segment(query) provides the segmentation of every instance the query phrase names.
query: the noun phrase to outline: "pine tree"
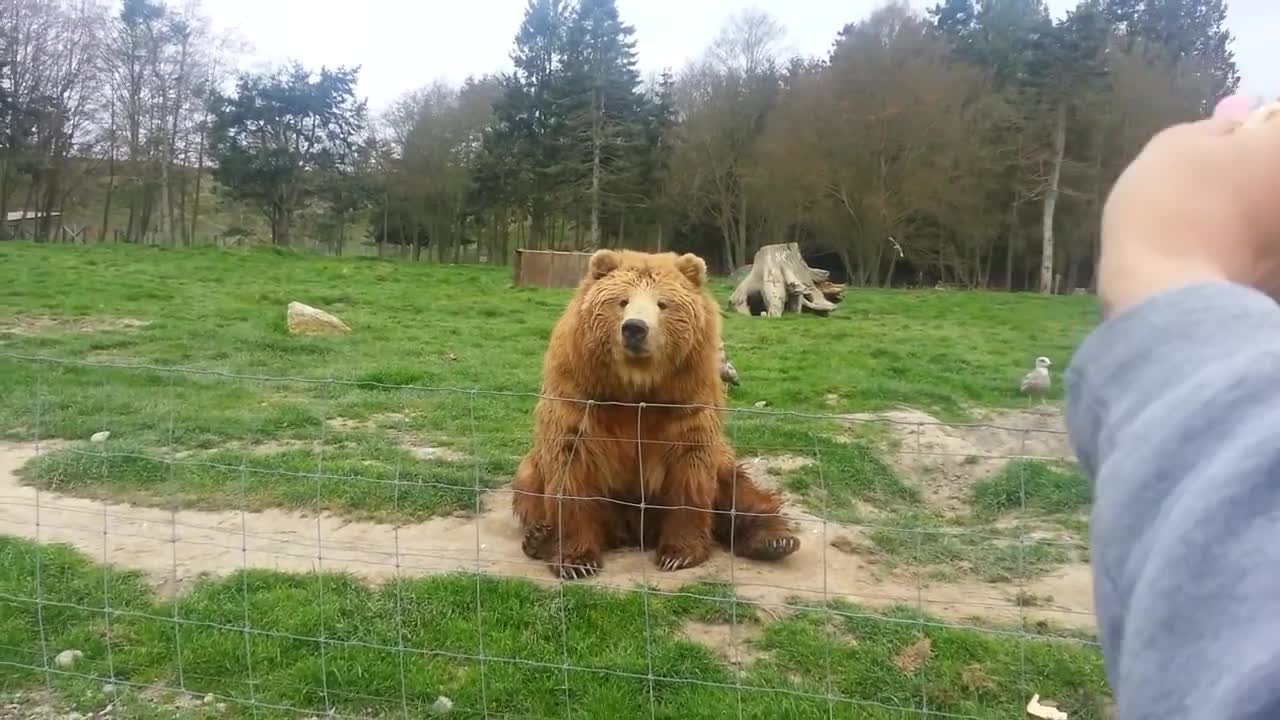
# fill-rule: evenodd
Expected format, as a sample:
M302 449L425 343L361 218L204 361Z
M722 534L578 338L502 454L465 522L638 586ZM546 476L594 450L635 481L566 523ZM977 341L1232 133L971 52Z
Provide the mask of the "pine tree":
M1085 0L1060 22L1033 39L1033 52L1025 85L1034 95L1048 123L1050 139L1047 157L1048 176L1044 179L1042 215L1042 242L1040 291L1046 295L1054 290L1055 221L1063 164L1066 159L1068 124L1073 110L1083 102L1104 92L1106 79L1105 54L1109 38L1109 25L1096 0Z
M677 125L675 98L676 80L668 68L663 71L647 102L645 114L645 141L642 148L641 181L650 216L656 226L657 251L663 250L666 229L671 212L669 192L671 165L675 149L675 139L674 130Z
M561 166L562 136L565 125L563 109L556 101L564 80L566 38L570 10L564 0L529 0L511 55L515 71L502 78L502 90L494 108L499 136L493 144L510 149L516 173L508 178L513 198L524 205L530 219L532 245L538 247L545 243L548 233L547 222L563 180L558 175Z
M977 13L973 0L945 0L927 10L928 17L933 21L935 28L945 36L958 48L964 48L971 42L973 31L977 24Z
M1211 88L1212 96L1204 98L1204 108L1208 109L1221 97L1232 94L1240 84L1240 75L1231 46L1234 38L1226 27L1226 0L1145 0L1134 24L1138 36L1165 49L1172 64L1191 59L1205 65L1212 79Z
M567 70L561 101L567 117L564 175L571 185L579 188L590 217L589 249L602 247L602 216L612 211L621 214L626 207L636 204L646 128L634 40L634 28L621 21L615 0L581 0L572 20L568 34Z

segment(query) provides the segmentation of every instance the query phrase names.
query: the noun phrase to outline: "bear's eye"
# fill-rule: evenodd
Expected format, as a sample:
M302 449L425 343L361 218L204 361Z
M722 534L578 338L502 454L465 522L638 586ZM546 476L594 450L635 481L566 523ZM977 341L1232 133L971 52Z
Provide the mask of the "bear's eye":
M628 306L629 302L628 300L624 299L619 302L620 307L625 308Z
M668 305L665 301L661 301L657 303L657 305L660 311L664 311L668 309Z

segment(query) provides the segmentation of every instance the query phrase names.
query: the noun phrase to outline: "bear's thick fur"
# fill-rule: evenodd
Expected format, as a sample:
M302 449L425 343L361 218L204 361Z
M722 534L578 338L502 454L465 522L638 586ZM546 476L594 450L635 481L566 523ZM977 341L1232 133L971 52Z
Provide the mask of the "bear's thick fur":
M706 288L706 263L696 255L604 250L595 252L571 302L554 328L544 359L542 397L536 405L534 441L514 476L513 508L523 528L525 554L548 562L552 571L564 578L588 577L600 571L604 550L627 546L656 547L658 567L672 571L695 566L707 560L714 539L744 557L775 560L797 551L800 542L781 513L781 499L756 485L735 458L723 435L721 415L725 395L718 364L721 324L718 306Z

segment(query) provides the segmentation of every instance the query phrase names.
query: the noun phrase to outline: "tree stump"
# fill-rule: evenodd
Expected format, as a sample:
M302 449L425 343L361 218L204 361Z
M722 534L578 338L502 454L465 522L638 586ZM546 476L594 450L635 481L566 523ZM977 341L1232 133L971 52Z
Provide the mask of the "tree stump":
M749 274L740 282L730 298L730 302L739 313L753 316L752 305L763 306L763 316L778 317L785 313L806 311L825 316L832 312L843 297L845 286L830 281L830 272L809 267L805 262L796 243L765 245L756 254Z

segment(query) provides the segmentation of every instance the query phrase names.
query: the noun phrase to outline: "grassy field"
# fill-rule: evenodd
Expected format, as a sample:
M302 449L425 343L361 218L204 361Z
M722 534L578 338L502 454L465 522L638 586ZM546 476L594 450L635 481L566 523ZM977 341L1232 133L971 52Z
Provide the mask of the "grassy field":
M45 455L22 470L25 482L63 493L164 507L326 510L357 518L412 522L475 507L476 493L505 483L526 446L546 337L571 292L513 288L504 269L316 257L270 250L168 250L139 247L45 247L5 242L0 251L8 282L0 286L0 438L16 441L58 438L82 443ZM345 576L293 576L263 572L207 581L177 600L155 597L138 576L105 570L64 550L5 540L0 552L0 662L43 666L33 595L37 561L45 594L45 648L81 647L92 660L84 674L138 685L183 686L226 699L228 713L250 716L270 705L384 715L422 716L438 694L452 697L460 716L580 717L725 717L786 717L828 717L826 666L838 697L873 700L888 708L835 702L833 717L902 717L901 707L978 717L1016 717L1032 691L1070 706L1073 718L1099 718L1105 690L1098 655L1088 646L945 627L907 609L872 614L844 605L828 633L829 608L766 619L736 605L758 658L742 671L741 684L793 692L737 691L733 667L681 631L688 622L722 623L725 604L685 596L655 598L566 587L563 594L515 581L483 580L478 623L476 578L443 576L368 588ZM1060 370L1095 318L1090 299L958 292L858 290L831 317L725 318L725 348L744 378L731 395L730 437L741 454L812 459L785 474L785 484L810 512L842 522L877 521L867 541L897 565L972 573L990 582L1030 577L1069 559L1057 545L1014 547L1013 540L1030 525L1079 530L1088 488L1073 468L1030 461L1010 465L967 491L965 512L941 512L888 460L883 427L853 427L825 415L913 407L947 420L965 420L986 409L1022 407L1016 384L1036 355L1049 355ZM296 338L285 330L285 305L294 299L337 313L355 329L347 338ZM54 694L85 707L102 706L102 681L52 675ZM44 673L0 673L0 693L43 685ZM919 537L916 528L941 525L984 533ZM89 434L111 431L108 453L85 451ZM245 604L263 633L243 631ZM101 609L106 587L112 593L110 629ZM16 359L5 354L60 358L63 363ZM478 663L480 654L519 660Z
M1033 641L952 628L905 608L874 615L846 603L765 623L721 585L650 598L637 594L608 594L568 585L561 592L536 589L532 584L452 576L394 582L373 590L339 575L294 576L255 571L204 583L177 601L159 601L135 575L108 571L58 547L42 549L0 537L0 591L5 599L35 597L37 572L41 573L44 604L15 602L0 606L0 660L29 667L43 668L62 648L81 648L85 659L70 673L13 670L0 674L0 692L48 684L84 711L100 706L116 694L147 697L150 684L190 688L199 695L211 694L236 716L295 717L291 709L331 708L345 715L422 717L441 694L454 701L454 717L601 717L719 718L738 715L745 718L900 718L904 708L970 717L1018 717L1031 691L1058 700L1080 718L1100 718L1103 675L1100 658L1088 648L1068 641ZM724 624L737 612L737 632L753 638L750 652L760 657L738 674L710 649L681 636L686 623Z
M10 277L0 295L0 351L99 363L143 364L298 380L271 381L0 359L0 436L82 439L103 428L111 429L122 467L95 465L97 475L128 475L124 491L177 493L190 504L221 503L226 472L215 467L193 468L173 486L164 486L167 473L139 458L160 447L208 450L215 465L240 465L246 447L271 447L278 452L253 452L252 463L274 471L390 478L398 469L405 480L471 487L479 465L481 485L491 486L508 474L527 442L541 353L569 292L511 288L506 272L489 268L428 266L374 260L324 259L271 251L167 250L151 248L49 248L5 243L0 258ZM1020 405L1016 384L1034 356L1047 353L1062 364L1089 326L1093 307L1087 300L973 293L856 291L831 318L791 317L772 322L731 315L726 320L726 349L745 379L730 399L741 411L730 425L735 446L747 451L821 453L824 466L850 467L848 491L910 501L910 493L854 446L830 441L831 422L751 412L759 400L779 409L824 413L863 412L906 404L959 420L976 408ZM356 329L349 338L298 338L285 333L284 308L293 299L335 311ZM401 507L408 519L465 507L466 495L425 486ZM89 492L96 483L94 470L63 457L42 471L52 486ZM252 489L263 506L315 502L312 486L297 498L286 481ZM377 515L387 511L386 497L365 493L332 499L330 508ZM464 451L471 463L420 463L407 448L413 444Z

